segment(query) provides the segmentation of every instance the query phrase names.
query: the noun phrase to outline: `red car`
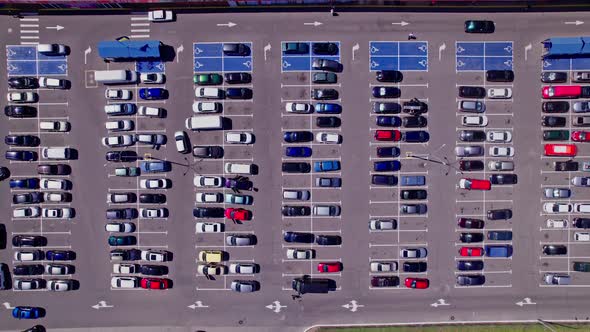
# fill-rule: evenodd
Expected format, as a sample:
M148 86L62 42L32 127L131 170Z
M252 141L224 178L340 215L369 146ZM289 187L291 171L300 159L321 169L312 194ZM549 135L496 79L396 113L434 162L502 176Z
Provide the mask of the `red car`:
M563 156L572 157L576 156L577 152L577 150L576 145L572 144L545 144L544 147L544 152L545 156Z
M407 288L426 289L429 287L429 281L428 279L420 278L406 278L405 281L405 285Z
M483 248L479 247L461 247L459 251L460 256L464 256L468 257L473 256L482 256L484 255L484 251Z
M582 92L581 86L546 86L542 88L542 96L544 99L561 98L577 98L581 96L581 90Z
M170 285L169 286L169 281L168 279L158 278L142 278L140 284L141 288L146 289L168 289Z
M323 273L331 273L338 272L342 271L342 264L339 262L322 262L318 263L317 268L318 272Z
M376 130L374 136L374 138L378 141L400 141L401 137L401 132L398 130Z
M571 139L574 141L581 142L590 142L590 132L582 131L573 131L571 135Z
M491 188L491 182L487 180L474 179L464 178L466 179L461 179L459 183L459 187L462 189L471 190L490 190Z
M227 208L224 214L227 219L243 221L244 220L251 220L252 216L252 215L251 211L245 209L239 208Z

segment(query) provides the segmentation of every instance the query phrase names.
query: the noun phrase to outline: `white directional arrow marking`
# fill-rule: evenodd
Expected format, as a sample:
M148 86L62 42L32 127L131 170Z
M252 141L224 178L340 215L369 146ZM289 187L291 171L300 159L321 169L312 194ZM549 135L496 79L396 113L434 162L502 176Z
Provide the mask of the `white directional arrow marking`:
M532 48L532 44L530 42L529 44L525 46L525 61L528 60L528 50L529 52Z
M278 313L280 312L282 308L286 308L288 306L283 306L279 301L275 301L271 304L266 306L265 307L272 310L276 313Z
M271 49L271 45L269 42L264 48L264 59L266 62L267 58L267 51L268 53Z
M15 308L11 306L9 302L5 302L1 304L7 309L13 309Z
M99 301L96 305L90 306L93 308L98 310L102 308L111 308L115 306L113 305L107 305L106 301Z
M400 22L393 22L392 25L396 25L405 26L409 24L408 22L402 21Z
M435 307L442 306L447 306L451 304L447 303L446 302L444 299L438 299L437 302L430 304L431 306L437 308Z
M443 52L446 48L446 43L444 43L440 45L439 48L439 61L441 61L442 54L442 50Z
M235 26L238 25L232 22L228 22L228 23L215 24L218 26L221 26L230 27L230 28Z
M184 46L181 44L176 50L176 60L178 64L179 61L179 54L184 51Z
M323 23L321 22L315 21L310 23L308 22L303 24L306 25L310 25L317 26L315 27L322 25Z
M64 29L64 27L59 25L57 25L53 27L46 27L46 29L54 29L58 31Z
M343 307L350 310L351 312L355 312L360 308L365 306L363 305L358 304L356 300L351 300L350 302L341 306Z
M356 51L358 51L360 48L359 44L357 42L352 48L352 58L353 62L355 59L355 55Z
M197 308L206 308L210 307L207 305L203 305L202 301L195 301L194 303L186 307L193 309L194 311Z
M522 308L524 305L536 305L536 303L531 301L531 299L527 297L526 297L521 301L514 303Z
M87 58L88 54L90 54L92 50L90 46L84 51L84 60L86 65L87 63Z
M576 26L584 24L584 22L582 21L577 20L575 21L563 22L567 25L576 25Z

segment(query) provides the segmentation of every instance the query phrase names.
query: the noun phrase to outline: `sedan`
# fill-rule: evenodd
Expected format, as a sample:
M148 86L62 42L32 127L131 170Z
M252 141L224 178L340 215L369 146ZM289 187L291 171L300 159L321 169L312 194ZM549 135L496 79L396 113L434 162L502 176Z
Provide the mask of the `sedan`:
M125 236L109 236L107 241L110 246L127 246L134 245L138 242L135 236L131 236L127 235Z
M590 142L590 132L582 131L573 131L571 135L571 137L572 141L581 142Z
M199 85L217 85L222 84L223 80L223 78L220 74L214 73L210 73L208 74L197 74L193 76L193 83Z
M253 197L249 195L231 194L227 193L229 194L225 194L225 203L234 204L247 205L251 205L253 201Z
M42 215L44 218L65 219L69 219L73 217L74 215L74 209L72 208L43 208L42 211Z
M401 163L396 160L392 160L394 161L382 161L374 162L374 171L379 172L386 172L399 171L401 167Z
M240 208L226 208L224 212L225 217L232 220L236 221L240 221L251 220L252 218L252 212L248 210Z
M403 80L403 76L402 72L395 70L385 70L381 71L377 71L376 74L376 80L380 82L384 82L397 83L402 81Z
M166 195L162 194L153 194L142 193L139 197L139 202L145 204L162 204L166 202Z
M517 175L515 174L494 174L490 175L489 180L492 184L502 185L507 184L516 184L518 180Z
M223 46L223 54L227 56L246 56L250 54L250 49L247 45L240 43L224 43Z
M480 160L461 160L459 163L459 169L462 171L480 171L484 169L484 163Z
M287 113L292 113L307 114L312 113L314 109L312 104L304 103L298 103L290 102L285 104L285 109Z
M317 264L317 271L321 273L334 273L342 271L342 263L338 262L321 262Z
M320 132L316 134L316 142L320 143L329 144L340 144L342 140L342 136L338 134L334 133L324 132Z
M197 192L196 195L196 201L200 203L219 203L223 201L223 194L221 193L213 193L201 192Z
M309 52L309 45L308 43L288 42L284 42L286 43L282 43L282 52L285 54L308 54Z
M590 101L582 101L578 102L575 102L572 107L574 112L579 113L586 112L590 112ZM566 102L565 102L566 104L568 103Z
M459 140L465 142L481 142L485 140L486 140L486 135L484 131L480 130L461 130L459 134Z
M9 106L5 106L4 111L5 115L9 117L20 118L25 118L35 117L37 114L37 110L35 107L24 105L7 105Z
M567 80L567 72L550 72L544 71L546 72L542 72L540 78L542 83L565 83Z
M341 187L341 182L342 184L341 178L334 178L336 177L330 178L324 177L320 177L315 179L315 183L316 187Z
M283 138L285 142L289 143L302 142L306 142L313 141L314 137L313 133L309 131L288 131L283 134Z
M166 10L155 10L153 11L149 11L148 14L148 20L152 22L166 22L173 21L174 19L174 15L172 11Z
M484 239L483 233L461 233L458 240L464 243L469 243L482 242Z
M50 250L46 252L46 260L53 261L66 261L75 260L76 256L75 252L71 251L59 250Z
M170 257L170 256L169 252L149 249L147 250L141 250L141 260L150 261L161 262L165 262L169 261Z
M196 225L196 232L199 233L219 233L223 231L223 228L224 224L220 223L219 223L198 222Z
M493 157L510 157L514 156L514 148L509 146L508 147L500 146L491 146L489 150L489 154Z
M427 289L429 286L429 281L428 279L420 278L406 278L405 281L405 285L407 288L422 289Z
M549 127L564 127L566 124L566 118L564 117L550 116L543 116L542 119L542 126Z
M372 93L373 97L378 98L399 98L401 94L401 90L399 88L393 87L379 86L377 86L372 88Z
M41 203L43 200L43 195L39 192L29 192L31 193L14 194L12 198L13 205L14 204L32 204Z
M139 210L139 214L141 218L149 218L147 219L156 218L164 218L168 217L168 209L164 208L140 208Z
M290 259L313 259L315 256L315 251L312 249L296 249L290 248L288 249L287 250L287 258Z
M425 204L401 204L401 205L399 209L401 214L426 214L427 210L427 205Z
M400 149L397 147L377 147L376 152L378 157L384 158L385 157L392 157L394 158L399 156L400 154Z
M488 120L487 116L483 115L484 116L462 116L461 118L461 122L463 126L479 127L483 127L487 126L488 122Z
M142 278L140 282L140 287L144 289L157 290L155 289L162 290L167 289L171 286L168 279L158 278Z
M549 256L550 255L567 255L567 246L563 245L544 245L542 248L542 253Z
M5 152L5 157L7 160L18 161L33 161L37 159L37 155L36 152L32 151L22 150L14 151L16 150L10 150Z
M321 55L337 55L339 51L338 44L334 43L324 42L320 42L322 43L314 42L316 43L312 43L312 49L314 54Z
M288 157L310 157L312 154L312 149L309 147L287 147L285 151L285 155Z
M226 97L229 99L251 99L253 94L252 90L248 88L228 88L226 91Z
M483 229L484 227L484 221L480 219L466 218L458 218L458 223L457 221L458 226L462 228L473 229Z
M511 219L513 215L511 209L493 209L487 211L487 215L486 215L488 220L507 220Z
M138 157L136 152L135 151L131 151L125 150L127 151L110 151L106 153L106 159L107 161L116 162L132 162L136 161Z
M378 231L383 230L393 230L397 228L397 221L394 219L373 219L369 221L369 229L372 230Z
M135 141L134 142L134 137L131 135L118 135L120 136L115 136L103 137L102 142L103 146L108 147L121 147L134 145Z
M485 88L481 87L471 86L460 86L458 89L459 93L459 97L466 98L483 98L486 96L486 92Z
M111 100L130 100L131 98L131 91L126 89L109 89L105 90L105 98Z
M567 188L546 188L543 190L545 198L569 198L571 195L571 190Z
M565 113L569 111L569 103L566 101L548 101L542 103L542 111L546 113ZM576 104L577 103L574 103L574 109ZM580 107L581 110L581 104L579 107Z
M140 179L139 184L140 188L145 189L166 189L170 187L171 185L171 180L166 178L162 178L158 179Z
M33 92L12 92L7 94L7 98L9 102L20 103L31 103L35 102L38 98L37 94Z
M480 260L460 260L458 261L457 262L457 270L464 271L476 271L483 270L484 266L484 262Z
M342 106L338 104L334 103L316 103L315 105L315 109L316 113L321 114L340 114L342 111Z
M512 136L511 132L507 131L489 131L487 134L487 140L488 142L492 142L507 143L512 141Z
M578 187L590 187L590 177L584 177L576 176L571 179L571 184Z
M405 117L402 119L402 123L403 127L408 128L419 128L426 127L428 122L427 121L426 117L422 116L408 116L410 117Z
M129 289L138 288L141 278L137 277L112 277L111 282L111 287L114 288L122 288Z
M341 122L340 118L333 116L329 116L327 117L317 117L316 120L316 126L320 128L333 128L340 127L341 123Z
M251 74L243 72L239 72L235 73L225 73L224 76L226 83L231 84L245 84L250 83L252 78Z
M39 137L32 135L6 135L5 138L5 144L9 145L18 146L35 146L39 145L40 141Z
M553 214L557 214L570 213L574 210L572 204L566 203L557 203L549 202L543 204L543 211L547 213Z
M68 279L54 279L47 281L47 287L46 285L47 290L52 291L61 292L66 291L70 291L74 289L74 280Z
M394 261L389 262L385 261L374 261L370 263L370 271L373 272L394 272L398 270L398 263Z
M483 248L479 247L461 247L459 251L460 256L467 257L471 257L475 256L480 257L484 255L484 251Z
M317 84L336 84L337 82L337 76L335 73L329 72L317 72L313 74L312 79L312 83Z
M464 24L464 31L467 33L493 33L495 30L495 24L493 21L481 20L467 20Z
M333 72L341 72L342 70L342 64L336 61L327 59L314 59L312 63L312 69L317 70L323 70Z
M141 99L148 100L158 100L167 98L168 92L166 89L161 88L140 88L139 91L139 96Z
M400 126L402 122L400 117L396 116L378 116L374 119L377 121L375 121L377 126L394 127L398 127Z
M484 151L483 147L476 145L472 145L474 146L459 146L455 147L455 153L457 157L468 157L479 156L483 156L484 152Z
M308 216L312 213L310 207L306 206L295 206L285 205L284 207L283 205L281 212L283 216L287 216L291 217L296 216Z
M248 293L258 291L260 288L260 284L258 281L254 280L233 280L231 284L230 285L231 290L236 292L243 293Z
M33 89L37 88L38 84L37 78L33 77L11 77L9 78L8 79L8 86L13 89Z
M487 94L488 98L495 99L508 99L512 97L512 89L510 88L489 88Z
M337 90L333 89L313 89L312 92L312 98L315 100L334 100L339 98L339 94Z
M380 141L400 141L401 139L401 132L398 130L376 130L374 134L374 136L375 140Z
M371 286L380 288L385 287L395 287L399 286L399 277L395 276L382 276L378 277L372 277L371 280Z
M13 318L20 319L37 319L43 317L44 315L45 310L39 307L17 306L12 310L12 314Z
M248 132L226 132L225 135L225 142L231 144L252 144L254 141L254 137L252 133Z
M400 257L405 258L425 258L427 255L427 249L425 248L408 248L406 249L401 249L400 252Z
M462 286L472 286L483 285L485 282L485 276L483 275L457 275L456 280L457 285Z

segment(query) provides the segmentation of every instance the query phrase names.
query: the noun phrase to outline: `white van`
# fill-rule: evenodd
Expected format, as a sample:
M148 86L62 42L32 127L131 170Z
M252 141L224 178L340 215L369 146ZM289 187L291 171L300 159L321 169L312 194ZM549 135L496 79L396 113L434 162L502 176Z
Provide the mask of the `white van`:
M61 44L38 44L37 47L37 51L45 55L66 55L67 53L67 48L65 45Z
M62 132L66 132L70 129L70 125L69 122L65 121L40 121L39 124L39 129L43 131Z
M574 235L574 240L577 241L583 241L585 242L590 241L590 233L586 232L575 232Z
M104 70L102 71L95 71L95 81L99 83L108 84L116 84L135 83L137 82L138 76L136 71L126 70Z
M253 174L254 170L254 164L229 163L225 163L225 171L226 173L235 174Z
M575 212L582 213L590 213L590 204L584 203L576 203L575 205L574 203L574 208Z
M220 116L209 115L207 116L194 116L186 119L185 124L187 129L192 130L208 130L223 129L223 118Z
M71 149L66 147L46 147L42 149L42 155L44 159L65 160L70 159L71 157Z

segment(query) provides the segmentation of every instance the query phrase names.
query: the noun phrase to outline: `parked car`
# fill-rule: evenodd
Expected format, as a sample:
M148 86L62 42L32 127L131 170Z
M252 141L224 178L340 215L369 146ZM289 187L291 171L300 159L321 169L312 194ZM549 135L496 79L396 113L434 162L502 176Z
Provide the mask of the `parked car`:
M312 69L317 70L321 70L333 72L341 72L343 65L338 62L334 60L326 59L314 59L312 63Z
M376 72L376 80L380 82L384 82L397 83L402 81L403 80L403 76L402 72L395 70L382 70Z
M486 80L489 82L513 82L514 78L514 72L511 70L487 70L486 73Z
M493 21L481 20L467 20L464 24L464 28L466 33L493 33L495 30L495 24Z
M546 83L565 83L567 80L567 72L559 72L545 71L541 73L541 82Z
M386 86L377 86L372 88L372 93L373 97L378 98L399 98L401 94L401 90L400 89L396 87Z
M511 209L492 209L487 211L487 219L490 220L508 220L512 218L513 214Z
M486 96L486 92L485 88L481 87L471 86L460 86L458 87L459 93L459 97L464 98L483 98Z

